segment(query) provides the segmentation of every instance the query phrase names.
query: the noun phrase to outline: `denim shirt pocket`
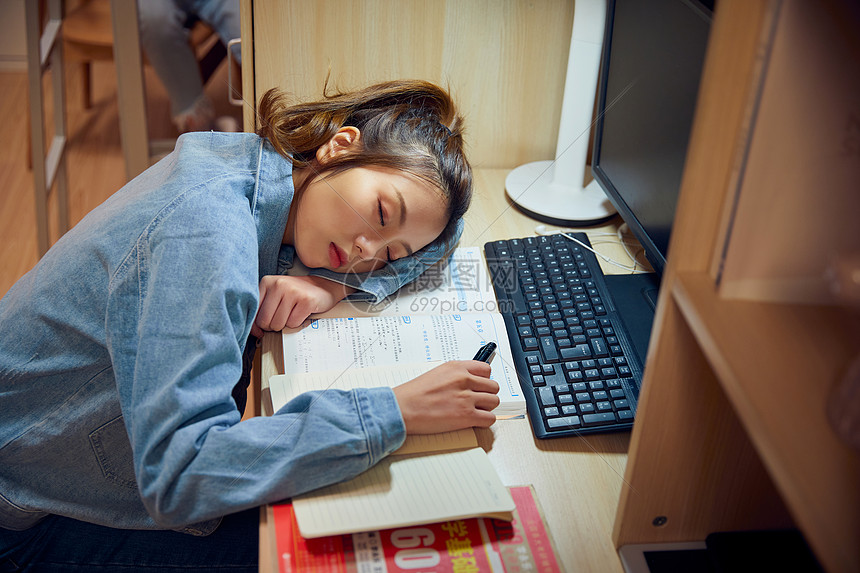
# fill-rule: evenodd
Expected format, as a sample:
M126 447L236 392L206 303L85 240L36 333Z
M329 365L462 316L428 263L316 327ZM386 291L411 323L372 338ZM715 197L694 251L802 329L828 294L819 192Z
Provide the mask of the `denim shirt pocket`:
M103 475L107 481L122 487L137 490L137 485L133 465L133 458L123 417L121 414L89 433L89 439ZM221 517L174 529L176 531L197 536L204 536L213 532L221 522Z
M132 453L122 414L104 424L90 433L88 437L102 472L106 480L122 487L137 489L137 483L134 473Z

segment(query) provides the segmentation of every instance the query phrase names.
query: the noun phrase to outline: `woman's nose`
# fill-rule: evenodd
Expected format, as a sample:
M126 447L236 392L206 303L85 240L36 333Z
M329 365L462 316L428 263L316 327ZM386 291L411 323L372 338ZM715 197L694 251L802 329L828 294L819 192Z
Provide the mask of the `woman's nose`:
M356 237L354 244L354 250L357 257L362 260L367 260L376 258L381 248L383 242L381 237L377 236L360 235Z

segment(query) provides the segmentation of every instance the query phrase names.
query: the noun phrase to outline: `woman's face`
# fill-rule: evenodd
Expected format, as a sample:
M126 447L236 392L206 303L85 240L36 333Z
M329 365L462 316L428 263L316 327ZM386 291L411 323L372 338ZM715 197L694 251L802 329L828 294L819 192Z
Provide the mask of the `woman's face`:
M300 260L308 267L325 268L342 272L363 272L382 267L386 262L406 257L426 246L439 236L447 223L447 206L440 190L426 182L402 171L379 167L370 166L353 168L337 174L313 179L294 204L284 241L293 245Z

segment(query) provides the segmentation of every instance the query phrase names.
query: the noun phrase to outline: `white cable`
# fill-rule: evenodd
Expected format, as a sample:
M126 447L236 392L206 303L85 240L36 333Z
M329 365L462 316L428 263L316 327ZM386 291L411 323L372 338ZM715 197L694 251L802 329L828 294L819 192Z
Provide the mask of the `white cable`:
M617 266L632 273L636 273L637 271L635 266L631 267L629 266L614 260L609 257L598 252L581 241L564 232L560 232L559 234L576 243L595 254L597 256L609 263Z
M622 245L625 251L630 258L633 262L633 272L635 273L638 266L638 261L635 254L631 252L626 241L623 236L623 231L625 228L629 229L628 225L625 223L618 227L617 232L617 237L619 241ZM644 251L644 247L642 250Z

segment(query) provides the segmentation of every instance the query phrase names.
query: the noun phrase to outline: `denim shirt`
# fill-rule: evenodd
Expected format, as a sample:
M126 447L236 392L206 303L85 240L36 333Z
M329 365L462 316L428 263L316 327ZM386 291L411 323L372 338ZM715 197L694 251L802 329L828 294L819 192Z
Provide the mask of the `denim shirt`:
M269 417L243 421L230 392L242 373L242 355L258 305L260 277L289 267L293 253L280 245L294 192L291 164L256 135L207 133L181 135L174 152L122 188L65 235L0 301L0 527L21 530L51 513L113 527L141 529L176 529L196 534L212 532L223 515L285 498L358 475L398 447L405 438L405 427L392 391L388 388L303 394ZM371 276L319 273L363 290L358 296L378 301L415 277L447 251L447 246L416 253L411 260L398 261Z

